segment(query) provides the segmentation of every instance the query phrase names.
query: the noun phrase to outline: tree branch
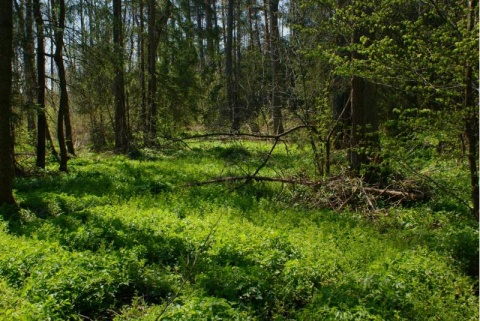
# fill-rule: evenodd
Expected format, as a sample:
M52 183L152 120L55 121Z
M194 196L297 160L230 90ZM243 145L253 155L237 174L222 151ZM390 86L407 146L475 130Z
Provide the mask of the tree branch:
M203 134L187 136L183 136L175 140L185 140L203 138L216 137L220 136L235 137L250 137L262 139L279 139L289 134L294 131L305 128L315 128L315 126L307 125L299 125L288 130L280 134L276 135L248 134L250 133L224 133L220 132L214 133Z

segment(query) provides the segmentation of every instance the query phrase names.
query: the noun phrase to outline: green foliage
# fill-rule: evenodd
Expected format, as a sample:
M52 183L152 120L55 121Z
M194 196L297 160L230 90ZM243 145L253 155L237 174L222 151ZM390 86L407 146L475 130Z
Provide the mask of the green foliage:
M457 319L466 320L473 319L473 315L465 315L462 307L469 306L474 303L468 299L459 299L459 289L463 287L464 280L457 280L452 283L444 281L453 277L445 263L430 256L425 250L420 249L409 251L372 262L371 267L364 273L346 275L346 279L341 279L338 284L322 288L316 295L310 308L300 312L300 319L308 319L314 315L314 319L367 320L428 320L433 317L440 320L450 320ZM452 300L438 300L437 292L447 294ZM438 314L438 310L445 310L443 314Z
M478 300L474 294L475 280L471 272L478 256L478 233L474 222L460 212L434 207L440 200L408 208L394 208L375 214L370 222L358 213L310 209L298 203L293 205L288 195L300 195L303 191L296 187L288 188L272 183L253 183L246 186L215 184L198 187L184 187L187 182L212 178L221 173L241 175L259 165L271 145L263 143L205 143L193 143L190 150L142 151L133 159L122 156L89 154L71 160L71 172L67 174L50 173L17 179L15 192L22 210L4 207L0 211L4 219L0 236L0 313L14 320L79 319L86 317L98 320L231 320L473 320L478 318ZM307 149L281 145L272 155L272 161L261 171L267 175L288 171L293 166L304 166ZM431 163L425 170L432 171L438 167L455 169L454 163ZM460 184L461 175L444 176L445 182ZM454 200L446 198L443 202L453 204Z

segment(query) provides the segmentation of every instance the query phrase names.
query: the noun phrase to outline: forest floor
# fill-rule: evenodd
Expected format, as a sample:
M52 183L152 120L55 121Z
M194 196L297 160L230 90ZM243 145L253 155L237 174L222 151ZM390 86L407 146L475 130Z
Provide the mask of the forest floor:
M376 199L375 209L360 209L347 205L336 211L320 206L320 200L332 198L323 190L317 191L310 186L263 181L246 181L215 182L199 186L193 184L223 177L250 176L263 163L272 145L266 142L206 141L159 151L144 149L126 156L85 152L69 161L69 173L59 173L52 162L45 172L35 172L15 180L15 195L21 209L0 208L0 315L9 320L280 320L478 320L478 225L454 198L439 192L422 202L410 204L389 204ZM315 174L305 148L281 143L258 174L267 177L312 178ZM465 185L462 165L457 162L432 158L425 161L420 170L449 188Z

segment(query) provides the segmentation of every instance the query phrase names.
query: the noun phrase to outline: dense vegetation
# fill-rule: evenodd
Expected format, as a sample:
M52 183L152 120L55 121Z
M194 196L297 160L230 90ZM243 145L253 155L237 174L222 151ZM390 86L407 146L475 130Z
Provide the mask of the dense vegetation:
M479 19L478 0L372 0L1 0L0 9L0 316L8 320L463 320L478 320L479 120Z
M188 148L177 145L159 152L147 148L125 156L84 153L71 161L69 174L57 172L55 163L48 163L46 171L15 180L15 196L21 206L20 210L6 206L1 209L3 220L0 238L0 314L11 320L36 319L157 320L478 320L478 305L476 273L478 266L478 236L476 223L472 221L468 209L460 206L450 196L439 192L427 202L411 206L380 207L375 211L362 211L349 207L339 212L312 207L312 199L326 196L303 186L284 186L276 182L228 183L188 186L192 182L204 181L222 175L239 175L260 165L271 146L271 142L242 142L229 140L221 142L209 141L190 143ZM276 148L270 161L262 170L262 175L293 174L299 168L309 169L304 156L310 149L290 143ZM462 164L455 160L436 157L425 151L417 161L423 160L423 171L437 173L438 183L453 186L462 185Z

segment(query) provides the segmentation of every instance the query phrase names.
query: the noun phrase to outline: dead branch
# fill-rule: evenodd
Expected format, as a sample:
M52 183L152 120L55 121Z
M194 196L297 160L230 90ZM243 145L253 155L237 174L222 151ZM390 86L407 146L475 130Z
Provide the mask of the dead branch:
M388 196L394 198L399 198L412 201L419 200L420 200L426 196L422 193L417 193L402 191L390 189L383 189L372 187L362 187L365 191L378 196L382 196L383 195Z
M182 141L185 140L205 138L218 137L250 137L260 139L279 139L289 134L294 131L301 129L308 128L313 128L316 126L306 125L299 125L277 135L270 135L243 133L240 132L236 133L221 133L223 132L215 133L211 133L195 135L185 136L177 138L173 140L178 140Z
M284 178L271 177L259 176L246 175L242 176L237 176L221 177L214 179L204 181L196 182L192 182L184 185L188 187L195 186L200 186L212 184L216 183L229 182L245 181L245 183L252 181L258 181L278 182L288 184L308 186L314 186L318 183L309 181L299 180Z

